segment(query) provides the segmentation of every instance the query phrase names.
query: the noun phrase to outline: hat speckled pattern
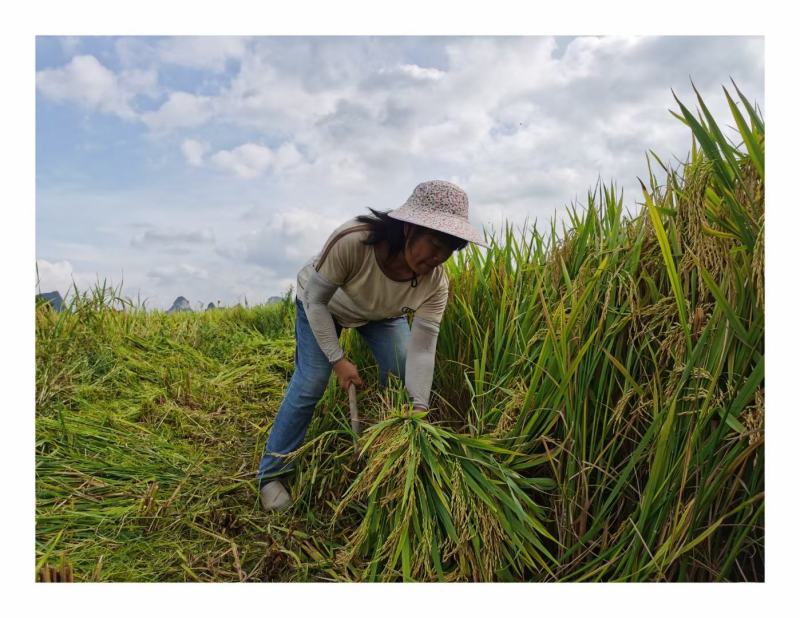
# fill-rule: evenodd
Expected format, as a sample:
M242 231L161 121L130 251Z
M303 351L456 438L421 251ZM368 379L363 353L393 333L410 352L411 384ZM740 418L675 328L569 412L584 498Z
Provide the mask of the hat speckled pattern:
M440 231L474 243L484 247L488 247L481 232L471 225L468 218L468 198L466 192L454 183L441 180L429 180L417 185L410 196L402 206L386 213L392 218Z

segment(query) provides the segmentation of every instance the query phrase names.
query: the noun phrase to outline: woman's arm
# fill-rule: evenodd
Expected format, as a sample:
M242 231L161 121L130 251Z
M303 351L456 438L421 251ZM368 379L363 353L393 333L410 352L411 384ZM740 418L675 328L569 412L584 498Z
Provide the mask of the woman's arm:
M434 369L436 345L439 331L439 324L423 318L415 317L412 323L411 334L406 356L405 377L405 385L415 409L427 409L429 405L429 399Z
M310 326L321 349L332 365L345 356L339 343L333 318L327 307L328 303L339 286L325 279L316 269L310 276L305 289L305 301L303 305Z

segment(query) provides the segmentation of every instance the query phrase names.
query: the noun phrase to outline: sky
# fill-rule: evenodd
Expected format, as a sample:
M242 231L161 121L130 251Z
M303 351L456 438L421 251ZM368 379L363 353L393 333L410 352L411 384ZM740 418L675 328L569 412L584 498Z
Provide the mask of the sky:
M332 229L356 215L399 207L419 182L436 178L455 182L469 194L471 223L490 232L508 223L520 231L525 223L547 231L551 220L562 221L569 206L585 207L587 193L600 180L623 189L627 209L635 213L642 194L636 177L647 178L647 150L676 165L688 156L691 133L668 112L678 109L672 91L692 110L697 106L692 80L720 124L733 125L721 86L732 92L731 80L764 111L764 38L760 36L368 36L150 37L128 36L36 36L36 260L39 278L37 291L67 293L73 282L83 291L105 280L128 298L154 309L167 309L180 294L196 309L213 302L257 304L287 292L302 264L319 251Z

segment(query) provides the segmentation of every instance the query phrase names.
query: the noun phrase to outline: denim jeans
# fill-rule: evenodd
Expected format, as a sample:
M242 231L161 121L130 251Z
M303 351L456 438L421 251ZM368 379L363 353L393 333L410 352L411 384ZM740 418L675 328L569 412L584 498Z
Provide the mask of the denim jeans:
M332 367L316 340L301 302L296 298L295 347L295 369L269 434L259 467L258 478L263 479L281 476L291 471L291 464L273 454L288 454L302 445L315 408L327 388ZM378 363L381 386L385 385L390 371L405 381L405 362L410 330L406 317L402 316L378 321L372 321L356 328L370 348ZM342 326L334 319L337 336L341 334Z

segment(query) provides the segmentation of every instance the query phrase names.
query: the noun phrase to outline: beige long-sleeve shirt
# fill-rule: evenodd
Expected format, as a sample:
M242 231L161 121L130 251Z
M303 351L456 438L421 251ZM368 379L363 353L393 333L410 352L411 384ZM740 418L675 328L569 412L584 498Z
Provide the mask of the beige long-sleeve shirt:
M411 281L397 281L389 278L378 262L374 247L361 244L369 236L369 226L351 218L335 229L326 242L321 252L309 260L301 269L297 276L298 294L302 300L311 274L316 270L328 281L339 287L327 307L343 327L356 327L372 321L413 313L414 318L426 319L439 324L447 303L449 284L444 268L440 265L424 276L418 277L414 287Z
M371 321L401 316L410 313L414 316L406 358L405 377L406 388L416 406L427 408L432 380L436 343L440 322L446 306L449 287L449 281L441 265L426 275L416 278L416 286L410 281L397 281L389 278L378 262L373 246L368 246L361 243L369 234L369 227L352 218L338 227L327 240L321 252L306 263L299 272L297 294L303 305L316 340L330 362L334 363L344 355L338 342L333 317L344 327L356 327Z

